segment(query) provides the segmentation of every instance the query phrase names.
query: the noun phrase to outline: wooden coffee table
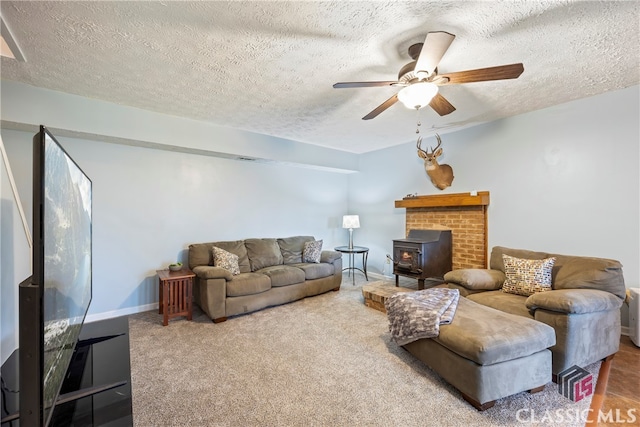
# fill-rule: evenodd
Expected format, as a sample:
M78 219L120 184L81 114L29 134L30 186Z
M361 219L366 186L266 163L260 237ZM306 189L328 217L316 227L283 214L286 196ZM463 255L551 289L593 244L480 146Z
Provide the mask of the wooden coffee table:
M366 306L373 308L386 314L385 303L386 299L392 295L399 292L414 292L417 290L403 287L396 287L393 282L378 281L368 284L364 284L362 288L362 293L364 298L364 302Z
M362 290L365 305L367 306L386 313L385 304L386 299L392 295L399 292L415 292L420 289L415 288L401 287L396 285L391 281L377 281L372 283L363 285ZM430 281L427 279L428 288L435 287L447 287L447 285L442 283L440 280L434 280Z
M163 314L163 325L167 327L169 318L180 316L186 316L187 320L192 321L192 305L193 295L192 290L194 274L191 270L184 268L180 271L160 270L156 271L159 278L159 314Z

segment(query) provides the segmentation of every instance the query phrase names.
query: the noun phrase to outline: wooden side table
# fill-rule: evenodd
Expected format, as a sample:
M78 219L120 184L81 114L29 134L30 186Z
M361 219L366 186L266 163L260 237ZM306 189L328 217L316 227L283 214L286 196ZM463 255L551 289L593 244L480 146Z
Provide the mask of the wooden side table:
M193 294L192 292L194 273L186 267L179 271L161 270L157 270L159 281L159 314L163 314L163 325L167 327L169 318L180 316L186 316L188 321L192 321L192 306Z

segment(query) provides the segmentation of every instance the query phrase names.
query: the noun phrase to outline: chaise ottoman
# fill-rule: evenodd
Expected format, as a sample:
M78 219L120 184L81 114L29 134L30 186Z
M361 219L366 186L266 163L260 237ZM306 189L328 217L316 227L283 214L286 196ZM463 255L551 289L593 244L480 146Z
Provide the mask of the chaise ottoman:
M553 328L535 320L507 313L487 307L461 297L452 323L448 325L441 325L439 337L418 340L402 346L410 353L425 363L459 391L466 400L479 410L484 410L493 406L496 400L527 390L533 393L542 390L546 384L552 380L551 352L547 349L555 344L555 332Z

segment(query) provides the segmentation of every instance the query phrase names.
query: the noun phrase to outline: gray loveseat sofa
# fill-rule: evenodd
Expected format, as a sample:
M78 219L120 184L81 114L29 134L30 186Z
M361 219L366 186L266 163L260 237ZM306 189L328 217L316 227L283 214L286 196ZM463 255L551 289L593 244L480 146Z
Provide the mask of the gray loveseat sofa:
M526 317L547 324L555 330L556 344L551 347L553 379L564 370L574 365L582 367L613 355L618 351L621 331L620 309L625 297L625 287L621 263L615 260L554 254L501 247L494 247L491 254L489 269L460 269L448 273L443 277L450 287L460 289L461 295L475 302L504 312ZM502 287L506 278L503 254L520 259L539 260L555 257L555 262L551 273L552 289L526 296L503 292Z
M224 321L231 316L242 314L320 294L331 290L338 291L342 280L342 263L341 252L322 250L319 262L303 262L303 250L306 242L316 241L313 236L294 236L285 238L267 238L201 243L197 243L189 245L188 260L189 267L196 275L194 282L194 302L216 323ZM214 265L214 246L237 256L239 274L233 274L231 270Z

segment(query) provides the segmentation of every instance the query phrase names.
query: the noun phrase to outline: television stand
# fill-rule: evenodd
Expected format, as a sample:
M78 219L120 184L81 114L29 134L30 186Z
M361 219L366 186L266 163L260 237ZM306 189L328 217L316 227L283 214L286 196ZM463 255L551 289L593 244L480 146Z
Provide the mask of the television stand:
M131 389L128 324L127 316L115 318L84 324L49 425L54 426L80 425L87 426L107 425L112 426L133 426ZM19 419L10 420L10 414L17 412L19 404L18 358L19 348L7 360L1 369L2 383L1 395L2 399L1 407L3 421L1 427L20 427Z

